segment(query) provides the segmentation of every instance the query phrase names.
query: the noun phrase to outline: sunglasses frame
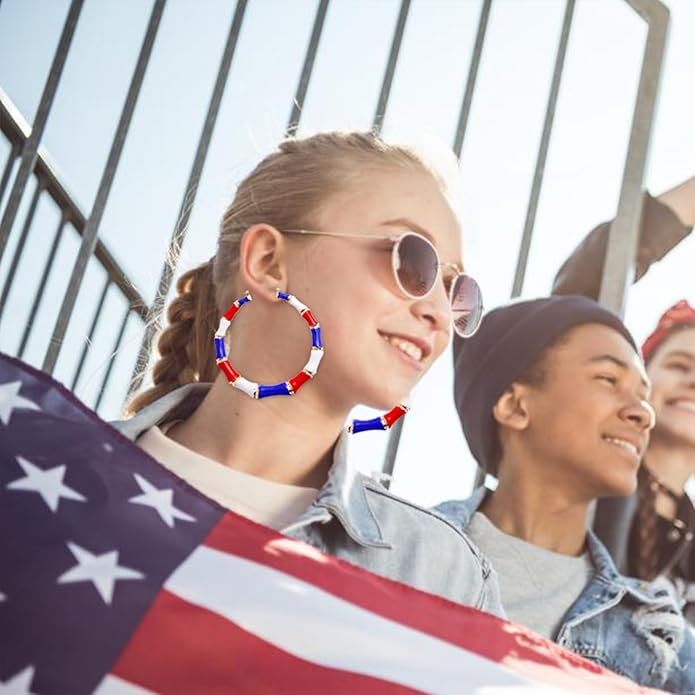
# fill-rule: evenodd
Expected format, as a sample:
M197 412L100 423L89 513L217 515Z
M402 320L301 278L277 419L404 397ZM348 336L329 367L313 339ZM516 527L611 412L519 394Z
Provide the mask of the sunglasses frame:
M453 262L442 262L436 248L428 238L414 231L408 230L396 235L378 235L332 232L300 229L279 230L283 233L325 236L337 238L342 237L350 239L362 239L392 242L391 261L393 276L400 291L405 297L416 300L427 297L434 289L442 276L442 268L452 268L456 271L448 290L448 304L453 317L453 308L454 290L460 278L468 278L473 281L480 292L479 286L473 277L463 272L458 264ZM432 251L437 261L437 272L429 289L421 295L416 295L406 290L401 281L398 272L401 266L399 251L400 245L405 238L411 236L416 237L425 243ZM480 323L480 317L473 331L464 335L457 330L452 317L452 322L455 332L462 338L471 337L476 331ZM482 301L480 315L482 316Z

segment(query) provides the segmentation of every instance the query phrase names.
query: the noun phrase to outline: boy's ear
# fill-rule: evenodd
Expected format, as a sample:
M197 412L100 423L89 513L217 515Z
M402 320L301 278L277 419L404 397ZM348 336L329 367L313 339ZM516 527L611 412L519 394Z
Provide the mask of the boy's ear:
M243 289L248 289L252 294L262 296L268 299L274 299L276 287L285 290L288 284L287 253L286 238L274 227L267 224L257 224L248 228L242 237L240 244L240 281L243 285Z
M493 407L493 416L498 425L518 431L522 431L526 429L530 422L528 403L528 390L526 386L522 384L513 383L500 397Z

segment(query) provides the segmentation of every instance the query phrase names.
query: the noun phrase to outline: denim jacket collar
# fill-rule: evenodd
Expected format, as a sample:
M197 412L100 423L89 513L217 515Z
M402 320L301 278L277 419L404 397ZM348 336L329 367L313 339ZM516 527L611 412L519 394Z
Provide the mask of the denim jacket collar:
M327 521L326 512L336 517L350 537L363 546L391 547L384 539L380 528L370 507L366 492L371 484L370 480L351 465L348 454L349 435L344 428L334 448L332 465L326 482L309 508L289 528L282 530L286 533L316 522ZM196 383L182 386L150 404L130 419L112 423L124 436L134 441L149 428L166 422L171 414L183 418L187 417L196 409L211 387L212 383Z

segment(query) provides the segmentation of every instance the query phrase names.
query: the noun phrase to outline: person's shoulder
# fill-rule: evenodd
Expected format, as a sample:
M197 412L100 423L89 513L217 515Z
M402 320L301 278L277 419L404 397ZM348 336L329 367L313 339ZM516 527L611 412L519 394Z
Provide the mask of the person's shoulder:
M468 546L472 545L460 526L442 514L436 509L429 509L412 501L396 495L376 480L363 475L363 485L371 507L380 516L378 520L382 525L386 517L399 517L394 520L398 525L409 519L413 524L401 528L406 534L409 528L412 532L424 533L433 539L433 534L442 539L447 539L451 542L460 543L462 539Z

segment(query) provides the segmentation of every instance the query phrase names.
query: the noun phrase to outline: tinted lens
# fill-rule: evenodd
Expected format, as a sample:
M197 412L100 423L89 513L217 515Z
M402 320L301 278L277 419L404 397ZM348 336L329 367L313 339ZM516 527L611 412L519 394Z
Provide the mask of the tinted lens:
M482 293L476 281L468 275L460 274L456 278L451 289L451 305L454 327L458 335L465 338L473 335L479 326L482 317L483 309Z
M437 254L433 246L426 239L414 234L405 234L399 241L397 250L398 258L397 276L403 290L412 297L424 297L432 288L437 278L439 265Z

